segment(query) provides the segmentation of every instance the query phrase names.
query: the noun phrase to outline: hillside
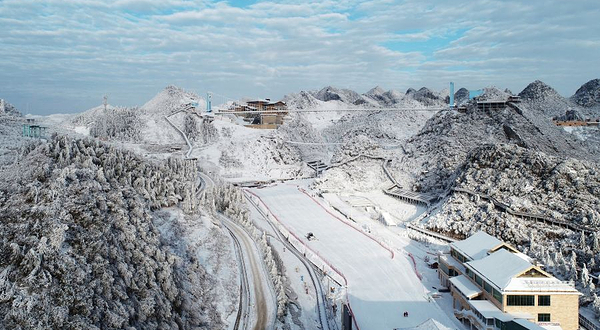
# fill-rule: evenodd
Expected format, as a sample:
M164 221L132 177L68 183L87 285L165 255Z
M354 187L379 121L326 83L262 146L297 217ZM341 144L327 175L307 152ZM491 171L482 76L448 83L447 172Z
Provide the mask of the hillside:
M600 247L598 243L600 226L600 168L598 163L582 161L575 159L550 156L541 152L505 144L498 145L485 145L474 149L454 172L451 186L490 196L498 201L507 205L514 211L544 215L552 219L593 228L582 236L581 232L520 218L495 207L488 199L480 198L461 192L451 192L425 224L430 228L457 237L465 237L479 230L483 230L513 244L537 259L557 275L567 279L573 279L574 272L565 265L562 253L572 250L576 252L577 260L581 267L585 262L591 272L600 270Z
M345 105L346 109L359 108L412 108L435 107L443 107L447 106L447 90L439 93L423 87L417 91L411 88L404 93L394 90L390 90L386 91L379 86L375 87L363 94L347 89L340 89L331 86L327 86L317 91L312 91L288 94L284 97L284 101L292 108L301 109L315 108L325 104L330 105ZM332 109L342 109L345 107L335 106Z
M596 107L596 108L600 106L600 79L593 79L582 85L571 98L572 101L581 106L587 108Z
M539 80L536 80L528 85L519 95L528 108L541 114L547 118L551 118L564 115L568 111L577 111L585 118L600 116L600 107L596 107L596 99L600 91L597 80L593 80L581 86L578 90L575 95L570 98L566 98L560 95L555 89Z
M564 115L566 111L576 107L576 104L560 95L556 90L541 81L536 80L524 88L519 94L524 104L526 104L532 111L536 111L542 114L547 118L552 118L556 116Z
M0 210L4 216L0 226L0 315L0 328L132 328L136 329L199 328L213 329L221 326L222 321L215 306L216 294L213 288L218 281L200 265L193 249L187 248L181 239L174 241L163 235L155 223L163 217L153 211L163 207L181 205L184 210L191 211L196 207L193 201L196 170L190 170L179 160L171 160L157 164L149 163L131 153L90 140L76 140L55 136L50 142L30 144L17 165L3 168L0 174Z
M15 107L4 99L0 99L0 116L5 115L20 117L22 116L21 112Z
M470 102L466 113L447 111L439 112L428 121L421 131L407 141L403 153L398 153L392 165L399 177L404 177L409 187L424 191L439 192L444 190L456 167L463 162L467 154L473 149L483 144L493 144L502 143L515 145L561 157L572 157L584 160L598 159L597 151L555 125L551 121L541 118L524 103L516 107L506 107L503 111L485 112L479 111L473 102ZM495 89L488 89L482 98L497 97L491 95L504 93Z
M169 86L158 93L141 107L122 107L107 105L105 110L103 105L87 110L71 119L64 125L73 130L86 133L92 136L106 140L139 143L153 143L162 145L186 143L181 135L163 118L168 115L170 119L178 128L184 129L185 125L197 126L196 131L200 141L212 138L207 136L213 128L201 126L196 117L186 119L186 113L175 113L182 109L184 104L197 103L199 108L204 107L204 101L195 94L174 86Z

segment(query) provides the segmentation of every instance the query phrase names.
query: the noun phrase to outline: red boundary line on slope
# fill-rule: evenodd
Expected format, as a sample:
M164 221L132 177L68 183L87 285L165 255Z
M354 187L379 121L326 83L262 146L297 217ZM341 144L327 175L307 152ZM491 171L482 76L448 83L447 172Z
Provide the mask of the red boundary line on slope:
M311 248L292 231L277 217L263 200L257 195L248 189L243 189L246 191L256 197L267 209L272 216L295 238L306 248L316 255L324 262L333 270L342 277L344 281L346 286L348 285L348 281L344 274L335 267L327 260L323 257L316 251ZM346 293L346 299L347 305L351 313L352 319L357 330L360 330L356 320L355 315L351 307L349 299L347 295L347 290Z
M280 224L297 240L306 248L323 260L323 261L339 275L344 279L345 285L349 284L344 274L335 267L327 260L324 258L316 251L311 248L299 237L277 217L274 213L262 199L257 195L251 191L245 190L246 191L254 196L259 199L259 200L267 209Z
M324 210L333 217L350 227L367 237L372 240L391 253L391 256L392 260L395 256L395 255L394 251L390 248L386 246L371 235L367 233L366 233L360 229L355 227L351 224L335 215L335 214L331 212L320 203L303 189L298 187L299 192L300 191L310 198Z
M408 255L411 259L413 264L414 270L416 274L420 281L421 279L422 281L422 275L419 273L417 269L416 262L412 254L412 253L409 252Z

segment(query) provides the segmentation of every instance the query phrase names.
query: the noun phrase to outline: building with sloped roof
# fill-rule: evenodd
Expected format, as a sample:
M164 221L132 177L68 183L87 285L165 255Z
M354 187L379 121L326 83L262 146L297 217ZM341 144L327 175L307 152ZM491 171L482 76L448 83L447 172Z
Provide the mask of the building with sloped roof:
M439 256L439 275L441 283L450 288L456 317L469 324L473 328L484 330L510 330L527 329L534 330L542 328L549 330L578 330L578 301L580 294L571 282L560 281L537 266L533 260L506 243L484 232L478 232L467 239L450 244L450 252Z

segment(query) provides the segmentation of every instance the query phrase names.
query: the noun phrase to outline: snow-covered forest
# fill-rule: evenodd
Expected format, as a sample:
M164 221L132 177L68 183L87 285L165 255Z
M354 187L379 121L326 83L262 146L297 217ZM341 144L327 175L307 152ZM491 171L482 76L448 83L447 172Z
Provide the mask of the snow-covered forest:
M136 141L141 141L141 136L142 124L141 122L138 108L115 107L108 108L96 117L90 126L90 135L103 140Z
M172 242L165 242L153 222L152 210L180 204L192 212L196 171L185 165L183 160L173 159L158 163L149 162L130 152L100 143L96 140L77 140L62 136L55 136L46 143L32 143L25 148L16 167L3 167L0 184L0 209L2 213L0 249L0 313L5 328L142 328L146 329L183 328L201 328L212 329L220 327L221 321L214 305L214 294L211 290L213 279L190 253L175 254L169 246Z

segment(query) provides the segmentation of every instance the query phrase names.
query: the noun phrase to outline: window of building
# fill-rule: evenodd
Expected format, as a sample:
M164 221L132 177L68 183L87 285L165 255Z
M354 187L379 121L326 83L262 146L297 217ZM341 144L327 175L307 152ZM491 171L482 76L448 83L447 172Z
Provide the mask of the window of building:
M468 267L466 270L467 275L472 279L474 279L474 274Z
M502 329L503 327L503 322L497 319L495 319L495 327L499 329Z
M477 275L475 275L475 282L481 287L483 284L483 282L481 278Z
M550 306L551 304L550 296L548 295L541 295L539 296L538 297L538 306Z
M493 294L492 294L495 299L500 303L502 304L502 296L501 292L497 291L498 290L493 289Z
M509 295L507 298L507 305L510 306L534 306L535 298L535 296L531 295Z
M490 284L486 282L485 281L483 286L485 291L489 293L492 293L492 288Z
M550 314L548 313L541 313L539 314L538 315L538 322L549 322L551 321Z
M439 262L438 265L439 269L441 269L445 274L450 275L451 275L447 266L443 262Z

